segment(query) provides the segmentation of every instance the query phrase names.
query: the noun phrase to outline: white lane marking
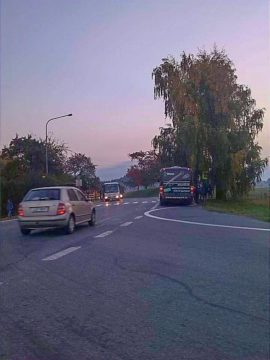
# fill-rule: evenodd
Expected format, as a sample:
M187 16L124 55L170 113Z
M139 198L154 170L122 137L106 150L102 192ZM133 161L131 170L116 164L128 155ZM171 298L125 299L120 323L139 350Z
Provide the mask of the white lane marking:
M154 200L153 199L152 203L156 203L158 201Z
M131 202L127 202L123 203L123 205L126 205L130 203Z
M133 204L138 204L138 201L134 201L136 202L133 202Z
M4 284L4 282L0 282L0 286Z
M127 222L120 225L122 227L126 227L132 224L134 222Z
M144 213L145 216L156 219L160 220L167 221L182 223L186 224L202 226L215 227L226 228L235 229L246 230L263 231L270 232L270 228L259 228L247 227L228 225L217 224L205 223L195 222L182 220L166 218L161 217L157 216L151 214L151 212L156 211L165 210L165 208L160 208L162 209L152 209Z
M138 216L133 219L137 219L136 220L143 218L143 216Z
M107 236L113 233L113 231L107 231L105 232L100 234L94 237L97 238L102 238Z
M96 207L100 207L104 204L97 204Z
M146 204L148 203L148 201L144 201L141 203Z
M46 261L51 261L56 260L64 256L81 248L81 246L77 246L79 247L71 247L59 252L49 256L41 260Z

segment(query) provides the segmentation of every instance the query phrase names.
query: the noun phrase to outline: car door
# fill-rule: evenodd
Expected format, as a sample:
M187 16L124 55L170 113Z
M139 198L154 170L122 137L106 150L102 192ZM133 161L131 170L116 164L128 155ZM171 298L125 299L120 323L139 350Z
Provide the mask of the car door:
M81 211L80 210L80 204L79 199L74 189L68 189L67 191L70 203L72 208L72 212L75 214L76 222L77 223L81 221L80 216Z
M79 221L89 221L91 217L91 210L92 212L91 204L80 190L76 189L76 193L79 200L80 216L81 220Z

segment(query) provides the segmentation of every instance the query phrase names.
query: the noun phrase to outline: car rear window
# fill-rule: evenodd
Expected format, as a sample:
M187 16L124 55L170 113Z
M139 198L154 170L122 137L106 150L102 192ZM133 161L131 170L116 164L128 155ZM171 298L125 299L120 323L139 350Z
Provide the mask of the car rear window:
M35 190L31 190L25 197L23 201L33 201L52 200L60 200L60 189L39 189Z

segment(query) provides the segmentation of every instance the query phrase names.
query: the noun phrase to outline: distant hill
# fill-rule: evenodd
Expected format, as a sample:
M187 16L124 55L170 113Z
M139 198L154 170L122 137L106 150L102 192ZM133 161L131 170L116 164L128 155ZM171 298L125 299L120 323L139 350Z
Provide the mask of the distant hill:
M259 188L261 188L270 187L270 178L267 180L263 180L257 183L256 182L256 187Z
M268 165L265 169L263 175L262 174L262 179L263 181L267 181L267 178L269 181L270 175L270 166Z

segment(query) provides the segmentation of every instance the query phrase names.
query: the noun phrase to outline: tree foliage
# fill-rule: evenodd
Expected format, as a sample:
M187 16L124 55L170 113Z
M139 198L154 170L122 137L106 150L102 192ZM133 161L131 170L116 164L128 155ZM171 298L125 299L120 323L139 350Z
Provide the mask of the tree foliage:
M197 55L182 53L179 63L173 57L163 59L161 64L153 70L154 86L154 97L163 99L165 116L171 119L171 123L160 129L160 133L153 140L153 146L158 153L163 166L177 165L182 166L188 166L194 169L194 182L203 171L208 171L212 184L217 186L217 192L222 197L228 189L234 194L241 195L248 191L261 176L268 160L260 158L261 148L257 142L257 136L263 126L264 109L256 109L256 104L248 87L237 83L236 70L225 52L214 48L211 52L199 51Z
M88 188L98 188L100 187L100 183L99 178L96 177L95 170L96 172L95 166L92 162L91 158L86 156L85 154L78 153L74 153L71 157L70 156L66 162L66 172L71 175L75 178L80 178L82 181L82 185L83 189L88 190L90 189Z
M8 147L4 147L1 154L1 158L7 160L13 160L12 166L17 168L17 175L28 173L43 174L45 173L45 148L46 150L45 142L41 139L35 139L30 135L23 137L16 136L16 137L12 139ZM63 144L59 144L53 139L49 138L47 143L48 151L48 159L50 174L53 175L61 174L63 172L66 155L66 146Z
M17 135L11 141L9 145L3 148L0 157L0 180L1 214L5 213L5 207L8 198L11 198L16 207L27 191L32 188L36 187L75 184L75 178L80 175L83 180L83 188L87 190L99 188L100 181L95 175L95 166L92 164L91 159L82 154L77 154L68 159L66 145L57 143L54 139L48 139L49 176L45 176L45 141L35 138L31 135L20 137Z
M127 176L132 179L135 185L139 188L139 186L143 186L146 188L151 185L158 181L159 176L160 164L159 159L155 152L156 151L151 150L146 152L140 151L128 154L132 161L136 161L136 164L131 166L131 167L127 172Z

